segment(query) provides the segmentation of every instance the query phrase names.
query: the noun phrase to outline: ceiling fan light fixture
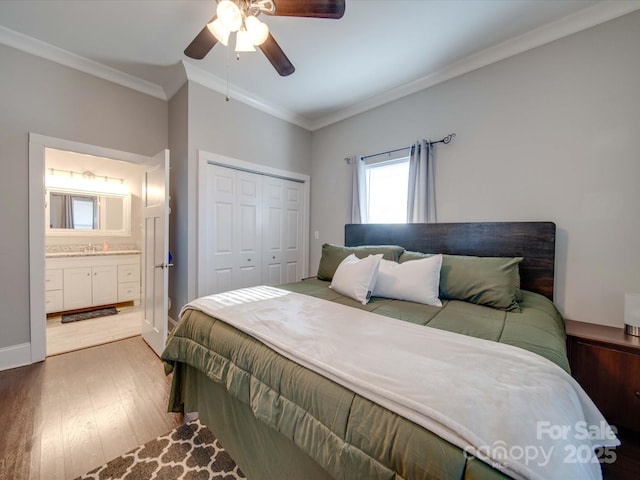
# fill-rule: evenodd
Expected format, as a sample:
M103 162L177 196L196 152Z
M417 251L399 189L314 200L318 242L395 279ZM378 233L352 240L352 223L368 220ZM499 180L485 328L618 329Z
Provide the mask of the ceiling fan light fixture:
M251 41L250 36L248 30L240 29L236 34L236 43L235 52L255 52L255 47Z
M218 3L216 10L216 15L226 29L231 32L235 32L239 30L242 24L242 13L239 7L231 0L223 0Z
M255 46L258 46L265 42L268 37L269 33L268 27L265 23L260 21L256 16L250 15L245 19L245 23L248 34L252 44Z
M207 24L207 27L212 34L216 39L219 42L227 47L230 34L230 31L225 27L220 19L216 18L214 21Z

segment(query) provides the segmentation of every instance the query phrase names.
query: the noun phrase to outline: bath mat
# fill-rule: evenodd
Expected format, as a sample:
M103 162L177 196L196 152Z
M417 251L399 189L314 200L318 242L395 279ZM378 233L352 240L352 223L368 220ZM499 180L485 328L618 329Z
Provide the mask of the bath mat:
M61 321L62 323L66 323L95 318L106 316L114 315L118 313L117 309L114 307L110 307L106 308L101 308L88 311L68 314L63 314Z

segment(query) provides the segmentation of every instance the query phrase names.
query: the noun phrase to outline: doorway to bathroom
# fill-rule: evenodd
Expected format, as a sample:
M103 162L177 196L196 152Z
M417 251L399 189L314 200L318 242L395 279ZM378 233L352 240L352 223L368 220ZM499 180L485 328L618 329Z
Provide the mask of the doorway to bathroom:
M153 158L30 133L29 140L30 176L29 207L30 246L31 362L42 361L45 356L105 343L140 334L152 347L166 336L167 314L167 275L166 266L168 232L162 225L168 225L168 151L164 150ZM82 313L105 307L116 307L117 314L63 323L63 315ZM159 218L148 215L149 205L159 211ZM149 229L149 221L157 228Z
M140 335L142 323L140 257L142 251L141 224L142 206L141 191L145 166L119 160L52 148L45 148L45 230L44 234L45 272L46 354L50 356Z

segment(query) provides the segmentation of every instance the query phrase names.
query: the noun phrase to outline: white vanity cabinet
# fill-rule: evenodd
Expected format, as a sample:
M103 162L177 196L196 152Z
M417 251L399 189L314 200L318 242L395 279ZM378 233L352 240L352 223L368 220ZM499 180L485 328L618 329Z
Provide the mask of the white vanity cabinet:
M140 254L121 255L117 254L103 254L101 255L62 256L46 259L45 277L45 307L47 313L80 309L93 306L110 305L118 303L132 301L136 302L140 300Z
M119 302L136 301L140 299L140 261L134 264L132 263L118 265L117 277L118 285L117 297Z
M118 265L106 265L104 266L92 267L92 277L91 281L92 289L92 304L103 304L118 303L118 283L117 278Z
M59 311L63 310L63 270L58 268L54 269L45 269L45 309L47 313Z
M63 289L63 310L71 310L91 306L92 300L91 267L76 267L74 268L67 268L63 269L63 285L67 287Z

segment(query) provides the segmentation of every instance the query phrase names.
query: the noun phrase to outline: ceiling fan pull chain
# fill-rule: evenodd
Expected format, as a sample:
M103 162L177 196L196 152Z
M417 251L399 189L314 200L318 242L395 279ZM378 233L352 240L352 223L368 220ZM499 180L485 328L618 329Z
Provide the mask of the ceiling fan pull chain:
M226 73L226 95L225 99L228 103L230 99L229 94L229 67L230 69L229 60L230 50L231 49L227 48L227 52Z

